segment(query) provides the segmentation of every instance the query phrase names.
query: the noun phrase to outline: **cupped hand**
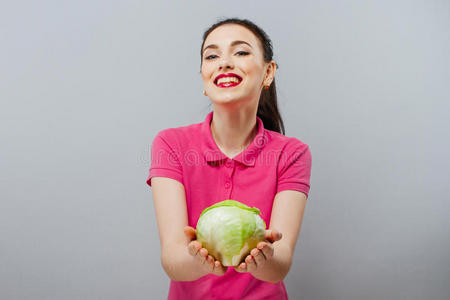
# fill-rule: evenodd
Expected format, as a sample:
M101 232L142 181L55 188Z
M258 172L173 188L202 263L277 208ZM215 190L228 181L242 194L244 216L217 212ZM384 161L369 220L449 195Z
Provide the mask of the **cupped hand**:
M220 276L225 274L228 268L224 266L219 261L214 259L214 257L208 254L208 250L202 247L202 244L196 240L197 236L196 231L193 227L189 226L185 226L184 231L185 235L190 239L190 243L188 245L188 251L190 255L192 255L199 265L207 274L211 273Z
M251 273L261 269L273 256L274 250L273 243L281 239L282 238L282 234L276 230L270 229L266 230L266 234L265 241L258 243L257 247L251 250L249 255L245 259L242 263L235 267L235 271L242 273L249 272Z

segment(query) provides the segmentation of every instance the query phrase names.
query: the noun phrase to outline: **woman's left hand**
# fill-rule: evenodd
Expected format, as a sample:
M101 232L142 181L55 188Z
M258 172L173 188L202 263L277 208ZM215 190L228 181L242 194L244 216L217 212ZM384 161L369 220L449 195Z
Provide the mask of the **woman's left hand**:
M282 234L274 229L266 230L266 234L265 241L258 243L257 248L252 249L250 253L240 265L234 267L237 272L243 273L248 272L252 273L256 271L261 269L273 256L274 252L274 248L272 244L282 238Z

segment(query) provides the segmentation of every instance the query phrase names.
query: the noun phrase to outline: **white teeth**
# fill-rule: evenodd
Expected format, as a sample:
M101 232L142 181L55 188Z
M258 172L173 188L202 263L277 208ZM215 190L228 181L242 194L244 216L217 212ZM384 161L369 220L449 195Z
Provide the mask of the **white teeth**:
M219 79L218 78L217 84L228 82L234 82L238 83L239 81L240 80L236 77L223 77Z

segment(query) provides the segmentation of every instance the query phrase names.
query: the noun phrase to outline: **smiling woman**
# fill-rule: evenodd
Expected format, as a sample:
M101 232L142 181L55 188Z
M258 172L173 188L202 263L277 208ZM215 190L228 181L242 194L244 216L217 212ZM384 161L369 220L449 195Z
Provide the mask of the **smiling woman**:
M310 187L311 155L308 145L296 138L284 136L284 125L278 110L275 83L277 65L273 59L272 44L266 33L251 21L233 18L221 21L211 26L203 35L200 71L204 86L204 93L213 105L213 110L206 117L204 122L176 128L169 128L158 133L152 144L152 161L147 182L152 188L161 246L161 259L163 268L171 280L169 299L289 299L283 281L290 268ZM197 239L196 225L202 211L207 207L227 199L234 199L250 207L258 208L264 221L267 225L264 241L257 244L236 267L224 267L217 257L213 257ZM187 154L197 153L197 164L186 160Z
M212 101L224 99L235 99L244 98L242 92L246 94L258 103L251 106L257 108L257 116L262 119L266 128L284 134L284 125L278 110L275 80L274 76L278 65L272 60L273 54L271 41L265 32L253 23L247 20L233 19L227 19L211 26L204 34L201 49L201 73L205 88L205 93ZM229 80L236 79L238 84L219 85L216 80L222 76ZM232 94L215 89L215 87L223 88L240 86L243 80L246 86L237 89L226 90ZM243 73L236 72L224 74L223 68L234 69ZM216 77L211 81L212 75Z

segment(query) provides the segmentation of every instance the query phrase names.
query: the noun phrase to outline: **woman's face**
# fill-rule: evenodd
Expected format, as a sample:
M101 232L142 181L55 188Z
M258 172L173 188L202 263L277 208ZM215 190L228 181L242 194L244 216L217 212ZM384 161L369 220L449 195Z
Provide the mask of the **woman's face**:
M275 72L275 64L273 61L269 64L264 62L263 55L259 40L251 31L244 27L236 24L226 24L218 27L211 32L206 39L202 50L203 52L201 71L205 91L213 103L226 103L243 100L257 103L263 86L271 83ZM225 77L218 79L218 75L229 74Z

